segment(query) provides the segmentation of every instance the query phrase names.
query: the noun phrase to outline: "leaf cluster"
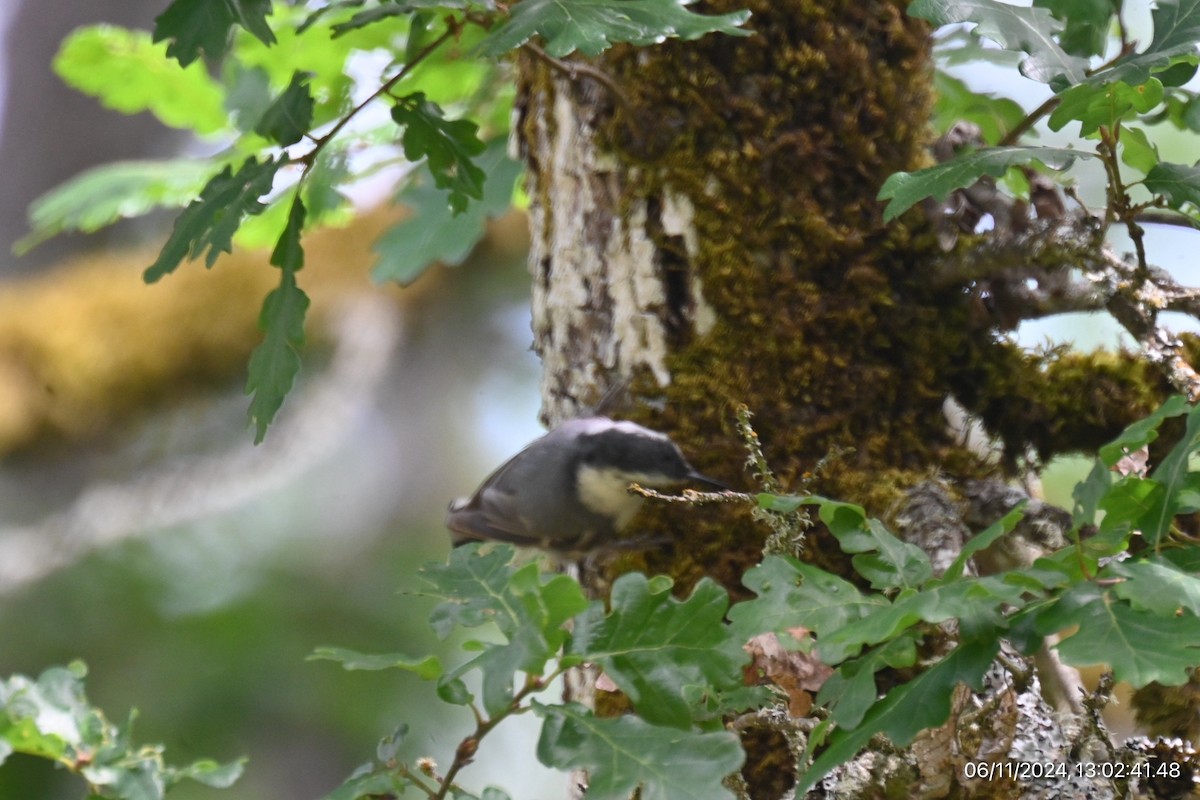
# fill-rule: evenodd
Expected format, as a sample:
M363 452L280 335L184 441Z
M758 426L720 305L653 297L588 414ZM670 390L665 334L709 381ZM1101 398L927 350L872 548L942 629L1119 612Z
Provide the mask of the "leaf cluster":
M627 574L615 583L608 603L586 600L578 583L565 575L546 575L534 564L517 565L512 546L455 548L446 564L430 565L421 572L428 587L423 593L438 599L429 621L442 639L464 629L486 628L489 634L467 639L461 646L471 656L455 669L445 669L437 658L412 659L401 655L366 655L336 648L319 649L313 658L336 660L349 669L402 668L433 682L442 701L469 709L477 727L459 746L453 763L444 774L433 774L384 756L360 769L328 800L348 800L415 787L433 797L476 797L456 782L457 773L472 757L481 740L502 720L514 714L535 713L543 722L536 755L546 766L589 771L589 798L626 798L640 788L642 797L674 800L695 797L734 797L720 782L744 760L738 737L721 729L720 716L746 696L740 692L746 655L733 630L722 623L729 604L726 592L710 580L701 581L686 600L673 597L669 578ZM553 679L572 667L587 663L594 665L630 699L634 714L608 720L575 703L551 702ZM478 682L479 690L469 688L468 677ZM491 788L492 797L506 796Z
M1163 162L1146 129L1165 124L1194 133L1200 131L1200 95L1189 84L1200 62L1200 6L1190 0L1159 0L1152 11L1153 37L1144 47L1127 40L1120 3L1086 0L1035 0L1031 8L994 0L915 0L907 12L949 32L964 23L972 27L970 36L954 31L940 37L939 60L947 66L973 60L995 60L998 52L1015 55L1022 76L1046 85L1054 93L1048 101L1026 115L1013 101L969 90L964 83L941 70L937 80L939 99L935 120L942 131L960 120L978 124L988 148L965 152L935 167L892 175L881 188L878 199L889 201L883 213L887 222L929 196L939 201L985 176L1000 177L1013 167L1037 163L1053 170L1066 170L1077 157L1102 158L1109 170L1134 169L1138 180L1124 179L1109 186L1111 208L1121 208L1125 189L1140 185L1149 197L1129 214L1157 205L1188 219L1200 221L1200 175L1193 166ZM1095 149L1065 149L1043 146L1017 146L1014 140L1043 118L1055 132L1078 123L1081 140L1096 140ZM1110 53L1112 29L1119 32L1118 52Z
M607 603L586 601L575 580L515 564L510 546L456 548L447 564L426 567L427 593L440 600L429 621L443 639L464 628L493 627L500 636L471 638L462 645L473 657L449 671L437 659L363 655L329 648L318 653L351 669L401 668L435 681L442 700L470 708L478 726L466 740L474 746L507 715L532 712L544 720L537 755L548 767L588 770L591 797L624 798L639 787L644 797L728 796L719 784L743 759L737 738L720 729L734 714L780 702L779 695L762 691L743 644L770 633L833 669L814 699L827 713L809 736L811 761L804 766L796 792L802 793L881 733L899 748L947 720L956 686L977 688L1005 642L1030 655L1056 635L1059 655L1067 665L1104 665L1116 679L1140 688L1150 682L1180 685L1200 662L1200 547L1174 527L1179 516L1200 511L1200 470L1189 466L1200 449L1200 409L1177 395L1101 450L1088 477L1076 487L1070 546L999 574L975 575L972 557L1014 533L1025 514L1019 506L965 543L955 560L938 576L921 548L902 540L856 505L816 496L757 495L757 505L768 514L794 514L811 507L851 560L858 583L790 557L770 555L743 577L754 598L730 606L724 590L705 578L683 601L670 594L671 580L631 573L617 579ZM598 718L584 707L539 699L549 680L582 663L591 665L628 698L632 712L616 719ZM1157 438L1165 420L1185 416L1185 433L1149 475L1114 475L1113 468ZM353 786L412 786L412 769L381 759L352 778ZM459 759L438 785L468 797L454 782ZM885 669L891 688L881 695L879 673ZM465 678L476 672L481 691L471 691ZM337 800L367 796L346 791ZM896 684L899 673L915 676Z
M815 699L831 713L816 739L827 735L825 748L808 766L797 791L809 789L831 768L850 759L878 732L904 747L921 731L946 721L954 688L961 683L977 688L1004 639L1030 655L1052 635L1066 636L1055 646L1064 662L1075 666L1104 665L1119 680L1140 688L1153 680L1170 686L1187 682L1190 669L1200 664L1200 579L1193 574L1200 548L1175 528L1177 517L1200 511L1200 472L1188 466L1200 448L1200 409L1178 395L1102 449L1087 479L1076 488L1072 546L1038 559L1032 566L980 577L966 572L970 557L1012 532L1024 514L1020 507L968 541L954 563L942 575L934 577L925 553L898 539L858 507L817 497L759 496L762 509L786 513L804 506L816 506L823 522L876 592L866 592L852 583L790 558L772 556L746 574L745 583L758 597L732 607L730 618L743 637L762 631L802 635L796 646L813 651L822 663L838 667ZM1114 476L1113 469L1123 457L1153 442L1165 420L1186 415L1186 432L1149 476ZM951 621L957 630L957 645L948 655L929 664L919 664L919 645L930 632ZM908 669L923 666L921 674L879 698L876 676L883 668Z
M88 703L83 683L87 668L79 661L66 666L47 669L34 680L19 674L0 680L0 766L13 752L49 760L84 779L91 798L118 798L122 800L161 800L172 787L188 779L219 789L232 785L242 773L243 760L222 764L204 758L182 768L166 765L161 745L134 745L132 730L135 713L121 726L110 723L101 710Z
M150 112L165 123L221 144L208 166L193 160L127 162L91 170L37 200L30 211L31 231L18 246L25 249L63 231L90 230L162 207L182 208L166 245L144 276L153 283L186 261L203 257L208 268L235 245L273 245L277 255L286 250L280 285L264 302L260 323L265 338L249 363L250 420L260 441L298 373L307 299L294 280L302 259L299 233L314 226L340 222L353 213L344 192L361 178L398 165L403 173L396 196L416 212L383 238L376 277L411 283L432 263L459 264L483 234L486 219L509 208L520 169L504 152L513 94L501 57L540 38L553 59L578 51L592 56L617 43L648 45L670 38L694 39L714 31L741 36L748 12L704 16L675 0L533 0L500 5L486 0L344 0L299 6L279 0L173 0L156 19L153 33L99 25L78 30L64 42L54 67L67 83L125 114ZM359 65L385 52L390 60L373 76ZM386 121L372 110L390 106Z

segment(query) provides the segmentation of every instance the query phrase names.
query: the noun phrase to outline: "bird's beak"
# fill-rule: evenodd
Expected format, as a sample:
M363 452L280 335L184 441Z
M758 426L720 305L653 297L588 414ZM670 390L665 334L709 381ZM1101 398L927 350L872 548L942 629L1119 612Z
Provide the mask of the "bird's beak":
M732 491L732 489L721 482L693 470L687 475L687 479L694 482L701 483L720 491Z

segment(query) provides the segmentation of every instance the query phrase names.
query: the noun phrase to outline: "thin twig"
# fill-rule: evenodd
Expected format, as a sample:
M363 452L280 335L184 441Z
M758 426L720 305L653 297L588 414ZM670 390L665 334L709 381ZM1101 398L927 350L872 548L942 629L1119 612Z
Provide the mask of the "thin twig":
M581 77L589 78L598 83L608 90L621 108L632 117L634 112L632 104L625 93L616 83L611 76L592 65L577 61L560 59L549 55L539 46L531 42L528 42L521 47L552 68L575 80Z
M460 771L472 762L480 741L498 725L509 716L523 712L528 709L520 705L525 698L543 689L561 673L557 670L546 677L527 675L524 686L514 695L508 708L490 718L485 719L477 715L476 729L463 738L456 749L454 760L447 772L440 780L440 787L436 793L431 795L432 800L445 800L454 785L454 779Z
M644 487L635 482L629 485L628 490L631 494L635 494L652 499L670 503L678 503L697 504L743 502L753 503L757 502L756 497L750 494L728 490L716 492L703 492L691 489L685 489L678 495L661 493L655 490Z
M411 73L413 69L449 40L458 36L461 30L460 24L452 17L447 17L447 30L436 39L423 48L394 75L383 83L365 99L344 116L324 135L315 139L315 147L297 161L306 164L297 185L301 185L314 166L318 155L341 131L353 119L378 98L387 93L401 80Z
M1111 222L1114 217L1124 223L1135 248L1137 262L1134 276L1135 286L1140 288L1149 277L1149 268L1144 245L1144 230L1137 224L1136 217L1143 208L1132 206L1120 173L1120 166L1117 159L1117 150L1120 134L1119 125L1111 129L1101 125L1099 130L1101 141L1097 149L1108 176L1108 211L1105 222Z
M1163 211L1144 211L1135 217L1138 223L1180 227L1192 230L1200 230L1200 221L1181 213L1174 213Z
M1008 146L1013 144L1042 118L1051 113L1061 103L1061 96L1055 95L1045 101L1016 124L996 145L1001 146Z

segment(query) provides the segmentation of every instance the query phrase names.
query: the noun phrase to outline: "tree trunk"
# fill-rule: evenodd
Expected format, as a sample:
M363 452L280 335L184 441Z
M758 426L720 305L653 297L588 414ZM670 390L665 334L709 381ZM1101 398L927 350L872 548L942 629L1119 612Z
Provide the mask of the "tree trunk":
M1045 456L1061 443L1037 428L1048 401L1029 388L1012 388L1009 409L988 392L995 383L1020 387L1048 365L994 335L1000 322L980 314L977 300L960 285L928 279L941 251L935 234L916 213L885 227L875 196L887 175L926 164L932 71L928 28L906 16L900 0L761 1L703 3L707 13L751 7L750 38L718 36L648 48L618 47L587 66L523 54L517 133L530 172L534 343L544 362L543 417L553 424L594 406L615 385L630 381L629 400L619 413L673 435L699 469L751 492L762 487L741 469L747 458L735 425L735 407L746 404L782 492L812 491L861 504L910 534L932 526L909 510L908 493L936 472L955 480L944 489L949 506L962 500L961 481L993 475L1032 447ZM675 531L675 548L620 556L594 578L599 592L608 577L632 569L671 574L682 594L702 575L713 576L739 597L741 573L760 560L766 531L743 510L691 510L639 516L639 522ZM954 781L949 763L972 755L938 743L965 731L952 722L901 758L908 796L943 796ZM794 781L795 757L780 734L746 736L749 797L781 798ZM990 464L949 433L942 405L952 395L996 425L1011 458ZM1023 713L976 734L977 748L1004 741L1014 753L1032 744L1022 726L1050 725L1048 708L1030 691L994 680L1006 703L1023 703ZM802 559L847 575L849 562L829 536L813 528L803 543ZM848 796L872 796L899 779L881 755L864 782L843 784ZM1148 407L1121 399L1121 410L1091 436L1103 436ZM1017 796L1023 787L991 784L970 789L981 796ZM968 528L956 518L948 526L961 536ZM1074 387L1079 403L1089 400L1087 387Z

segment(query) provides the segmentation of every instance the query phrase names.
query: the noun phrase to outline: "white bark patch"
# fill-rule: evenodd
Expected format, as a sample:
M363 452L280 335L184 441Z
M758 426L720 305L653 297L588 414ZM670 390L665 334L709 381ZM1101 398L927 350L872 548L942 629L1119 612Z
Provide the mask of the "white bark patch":
M689 259L694 261L699 254L698 237L694 221L695 209L689 197L672 191L666 193L662 200L661 223L666 235L682 237ZM689 290L694 306L691 312L692 321L697 333L701 335L707 334L716 324L718 318L715 310L704 298L702 281L694 271L689 278Z
M597 390L602 372L627 377L640 367L648 368L662 386L669 384L668 297L655 244L648 233L646 200L625 195L625 176L612 156L597 149L592 123L596 107L579 103L587 87L571 86L555 78L553 97L534 95L527 109L533 124L525 126L530 185L532 244L529 263L533 279L533 344L543 361L543 416L553 421L575 416L599 400ZM698 253L693 207L684 196L670 193L660 200L662 231L683 238L689 259ZM692 301L684 312L699 334L711 329L717 317L701 297L699 280L694 275L686 277ZM541 201L551 198L550 208Z

